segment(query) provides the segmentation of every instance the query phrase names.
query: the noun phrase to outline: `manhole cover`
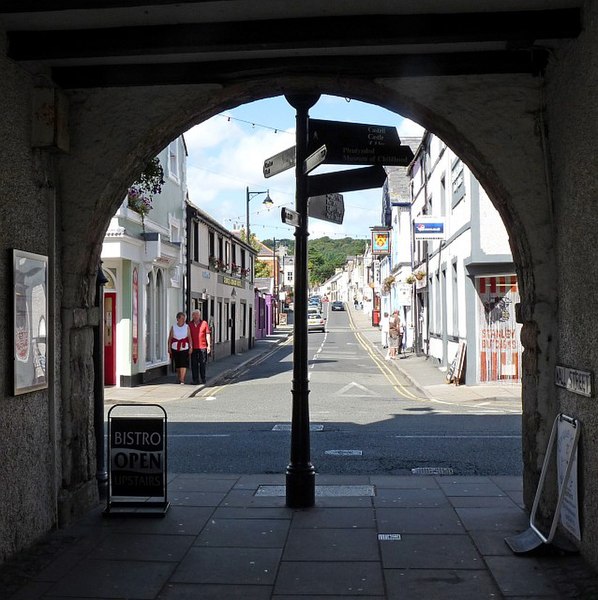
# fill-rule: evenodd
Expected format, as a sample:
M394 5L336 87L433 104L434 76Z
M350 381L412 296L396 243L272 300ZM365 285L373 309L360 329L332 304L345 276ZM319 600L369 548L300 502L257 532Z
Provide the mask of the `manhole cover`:
M435 467L420 467L411 469L412 474L417 475L453 475L454 473L453 468Z
M346 485L328 486L324 485L320 486L315 485L315 497L350 497L375 496L374 485ZM260 485L256 492L255 496L280 497L286 496L286 486Z
M278 424L273 427L271 431L291 431L291 423L285 424ZM311 431L322 431L325 425L319 424L310 424L309 429Z

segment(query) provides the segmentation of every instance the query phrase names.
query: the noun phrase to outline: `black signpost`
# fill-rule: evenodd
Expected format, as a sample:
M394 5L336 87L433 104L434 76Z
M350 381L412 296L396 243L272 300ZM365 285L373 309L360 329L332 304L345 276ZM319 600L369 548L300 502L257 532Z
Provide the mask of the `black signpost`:
M307 270L308 202L312 203L312 216L336 223L342 223L344 212L343 200L339 192L381 187L386 179L386 172L382 165L407 166L413 158L411 148L401 145L396 128L390 127L309 119L308 111L319 99L319 95L294 95L285 97L296 110L296 146L266 160L264 164L264 177L270 177L295 165L296 187L296 201L295 212L284 208L281 213L282 221L295 227L295 311L293 359L292 410L290 462L286 471L286 506L293 508L307 508L315 505L315 470L310 458L307 309L308 275ZM331 164L370 165L365 168L307 176L311 171L323 163Z
M149 414L139 415L139 405L131 404L120 404L112 407L108 413L108 460L109 468L107 505L103 515L164 516L169 508L167 497L167 478L166 413L162 407L156 404L144 405L143 411L157 408L162 413L158 416ZM113 411L135 407L137 416L113 415Z

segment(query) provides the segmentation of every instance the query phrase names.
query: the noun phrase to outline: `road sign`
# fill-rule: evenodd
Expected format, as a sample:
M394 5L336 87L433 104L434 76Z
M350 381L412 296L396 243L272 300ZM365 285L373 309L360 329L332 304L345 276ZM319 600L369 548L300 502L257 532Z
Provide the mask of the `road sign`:
M299 228L300 222L300 215L295 211L286 208L282 208L281 211L282 222L286 224L294 226Z
M327 173L308 177L308 196L312 197L337 192L346 192L377 187L381 187L384 183L386 179L386 172L382 166L376 165L372 167L353 169L331 173Z
M313 170L322 163L323 163L326 157L327 153L327 148L325 144L305 159L303 167L303 171L306 175Z
M296 148L293 146L264 161L263 170L264 177L268 178L295 166L295 158Z
M308 152L312 152L325 143L328 151L324 163L331 164L407 166L414 158L413 152L409 146L401 144L396 128L387 126L362 124L310 119L309 124L309 133Z
M344 204L343 195L337 193L333 193L308 198L308 216L339 224L342 224L344 215Z

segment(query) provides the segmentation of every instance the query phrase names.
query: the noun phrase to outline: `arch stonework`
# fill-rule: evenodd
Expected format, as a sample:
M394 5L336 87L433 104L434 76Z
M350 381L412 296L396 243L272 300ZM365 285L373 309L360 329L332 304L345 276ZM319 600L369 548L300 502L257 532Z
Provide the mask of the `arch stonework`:
M598 265L595 260L598 192L595 142L598 125L598 3L587 3L584 33L550 61L545 77L499 75L338 81L336 77L255 79L229 86L170 86L69 91L70 153L52 154L30 148L30 104L36 80L0 55L0 73L5 83L0 93L0 106L7 117L0 125L0 154L3 165L13 165L13 177L0 179L3 258L0 285L6 290L10 280L8 248L20 247L51 256L50 329L56 341L50 359L55 366L49 389L21 399L10 394L10 348L0 349L5 384L1 392L6 416L0 425L0 450L6 461L0 473L0 560L28 544L55 523L67 521L96 501L93 425L93 328L100 319L94 304L96 272L104 233L111 217L144 162L189 127L229 107L268 96L300 92L330 93L375 103L411 118L438 135L462 157L488 192L507 226L521 290L520 318L523 323L523 447L525 503L531 505L554 415L561 411L572 413L584 423L581 445L580 478L583 526L582 553L598 566L598 548L594 541L598 528L598 469L588 458L597 454L598 417L590 404L552 385L556 362L591 370L598 368L594 312L589 302L580 300L579 289L595 297ZM19 496L34 517L32 524L20 526L16 517L23 508L10 505ZM0 309L4 340L10 340L11 307L7 302ZM39 452L43 458L30 465Z

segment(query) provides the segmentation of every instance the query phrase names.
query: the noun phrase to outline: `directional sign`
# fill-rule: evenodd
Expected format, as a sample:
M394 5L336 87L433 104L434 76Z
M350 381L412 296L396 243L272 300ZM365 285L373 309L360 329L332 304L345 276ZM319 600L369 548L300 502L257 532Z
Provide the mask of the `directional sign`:
M388 126L362 124L310 119L309 124L309 133L308 152L313 152L323 144L327 146L327 155L324 162L330 164L377 165L400 166L407 166L414 158L413 152L409 146L401 144L396 128Z
M309 173L322 163L323 163L326 157L327 153L327 148L325 144L317 150L307 158L304 160L303 170L305 174Z
M296 148L293 146L264 161L263 170L264 177L267 178L282 172L295 166L295 160Z
M313 197L328 194L335 192L343 192L380 187L383 185L386 179L386 172L382 166L377 165L369 167L315 175L308 177L308 196Z
M342 224L344 215L344 202L342 194L333 193L308 198L308 216L339 224Z
M295 211L285 208L281 208L281 217L283 223L297 227L299 227L300 223L300 215Z

